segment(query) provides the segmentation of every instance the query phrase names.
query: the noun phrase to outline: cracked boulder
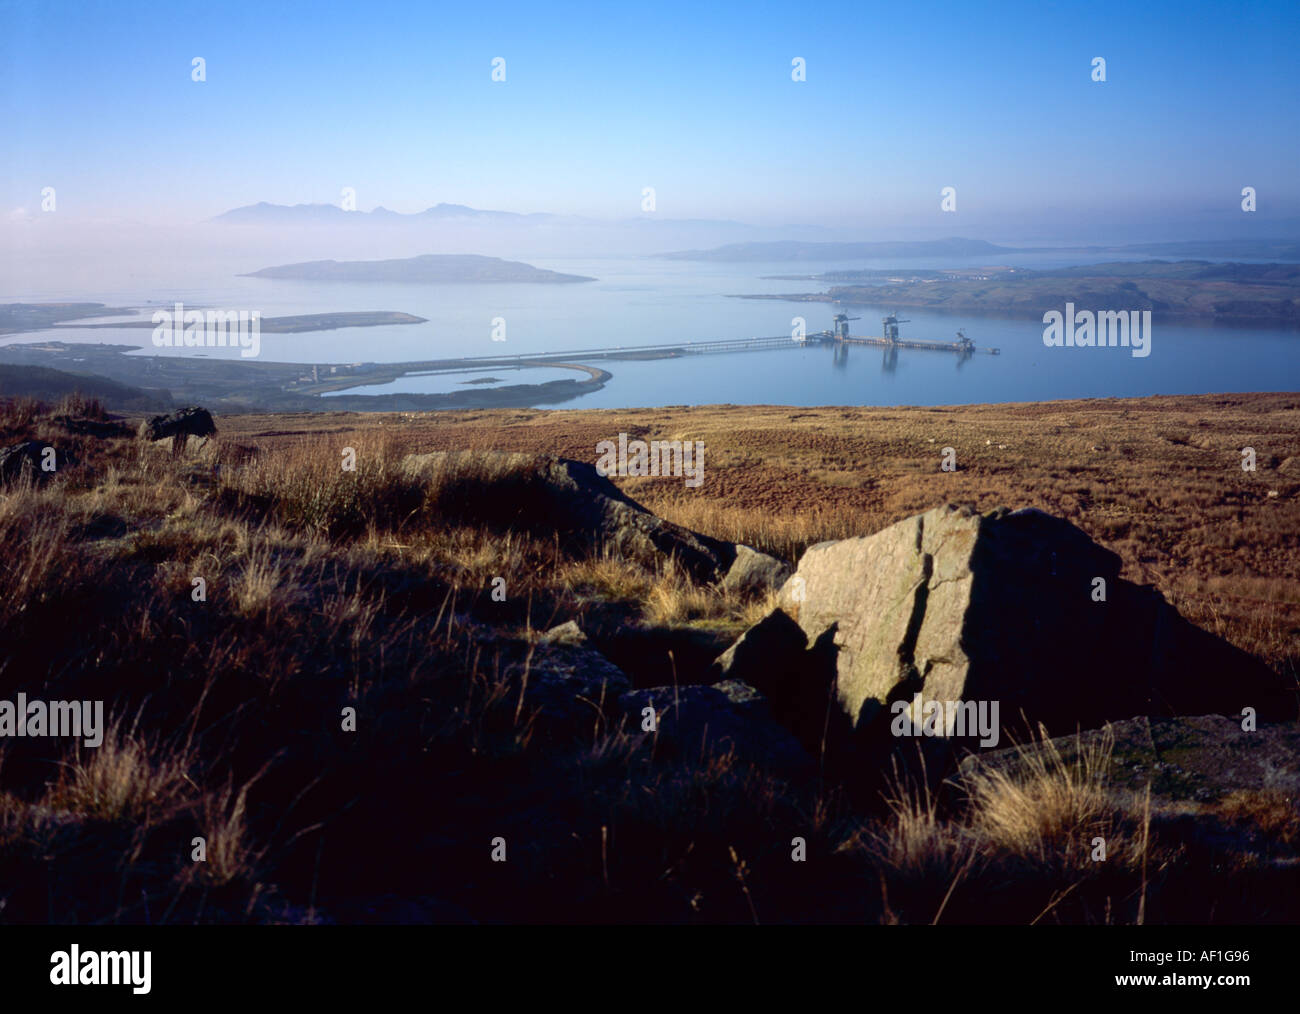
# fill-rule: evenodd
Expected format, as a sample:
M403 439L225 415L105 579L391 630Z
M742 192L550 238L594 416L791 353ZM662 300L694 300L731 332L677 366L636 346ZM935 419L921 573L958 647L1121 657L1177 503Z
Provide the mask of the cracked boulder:
M1119 579L1121 560L1068 522L1034 509L980 513L947 505L903 521L873 535L811 546L779 594L779 608L796 621L811 648L804 675L814 695L824 678L832 683L838 710L856 734L888 727L900 700L917 709L927 702L997 702L1002 729L1025 731L1041 722L1055 734L1138 715L1238 714L1251 707L1261 719L1286 719L1296 715L1295 688L1249 655L1188 623L1154 591Z

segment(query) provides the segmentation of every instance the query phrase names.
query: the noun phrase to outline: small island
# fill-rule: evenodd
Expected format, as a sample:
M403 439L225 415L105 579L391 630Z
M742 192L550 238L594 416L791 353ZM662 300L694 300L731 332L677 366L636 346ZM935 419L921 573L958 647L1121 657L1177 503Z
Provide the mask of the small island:
M324 260L269 267L240 276L273 279L341 282L384 282L422 284L571 283L594 281L594 278L540 269L524 263L477 255L440 255L428 254L409 258L371 261L346 261Z

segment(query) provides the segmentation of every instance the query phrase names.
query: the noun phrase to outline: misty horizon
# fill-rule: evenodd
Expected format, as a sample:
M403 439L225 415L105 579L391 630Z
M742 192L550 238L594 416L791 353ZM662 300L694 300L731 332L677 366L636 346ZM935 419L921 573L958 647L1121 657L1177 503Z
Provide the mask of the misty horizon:
M995 22L976 11L913 7L858 17L847 4L795 13L661 10L644 22L621 12L585 19L523 9L506 18L473 11L401 11L402 39L394 43L382 12L359 20L344 6L326 5L315 19L240 5L220 11L146 3L126 12L80 8L72 18L29 5L10 5L0 44L0 109L7 125L6 172L0 176L0 228L10 261L67 241L77 229L189 230L236 208L258 205L339 205L411 215L441 204L606 223L726 222L778 239L902 240L964 236L1007 245L1300 236L1300 134L1289 128L1300 82L1289 44L1300 32L1300 14L1292 5L1267 3L1231 19L1210 4L1159 3L1137 11L1119 4L1090 4L1087 15L1017 3ZM611 252L613 242L525 246L514 253L561 256ZM1258 194L1254 213L1241 211L1244 187ZM469 232L459 242L492 245L496 238ZM47 187L57 194L57 214L42 209ZM955 194L955 208L940 209L945 187ZM448 252L508 253L501 246Z

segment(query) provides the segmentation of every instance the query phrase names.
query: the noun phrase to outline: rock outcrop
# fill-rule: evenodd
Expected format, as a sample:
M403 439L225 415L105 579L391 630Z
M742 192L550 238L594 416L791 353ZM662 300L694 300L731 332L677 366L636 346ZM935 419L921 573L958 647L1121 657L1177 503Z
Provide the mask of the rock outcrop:
M493 452L438 452L407 456L401 464L408 473L434 482L482 484L493 502L480 504L478 513L484 518L544 532L557 532L570 541L592 548L606 548L651 566L672 557L696 582L719 582L738 591L753 592L775 586L784 576L783 563L751 549L700 534L659 518L623 493L591 464L552 456Z
M852 734L880 736L895 714L894 704L906 701L919 724L924 702L998 702L1001 726L1023 734L1042 722L1052 733L1064 733L1138 715L1238 714L1251 707L1260 719L1286 719L1296 715L1295 688L1249 655L1185 621L1157 592L1119 579L1120 560L1073 525L1036 510L998 510L986 515L948 505L902 521L874 535L811 546L779 594L780 611L796 622L808 647L801 664L790 622L774 614L747 634L717 662L718 674L753 682L803 718L822 707L830 685L835 709Z

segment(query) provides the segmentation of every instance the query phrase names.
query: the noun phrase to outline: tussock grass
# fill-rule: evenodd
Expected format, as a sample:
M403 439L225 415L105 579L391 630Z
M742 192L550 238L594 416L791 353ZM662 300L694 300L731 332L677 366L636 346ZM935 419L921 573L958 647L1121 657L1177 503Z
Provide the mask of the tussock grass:
M1040 741L1021 751L1023 770L1013 775L999 768L982 767L965 779L964 786L969 794L974 815L973 826L985 842L1012 855L1041 862L1056 857L1072 858L1087 850L1093 837L1107 837L1114 830L1116 811L1105 790L1104 777L1115 741L1109 731L1095 743L1082 747L1073 759L1066 761L1044 731L1040 731Z
M189 777L189 770L196 763L193 753L184 747L150 748L140 736L115 721L104 733L104 742L98 747L77 747L70 760L62 764L57 781L49 789L44 802L52 809L64 811L88 818L146 824L172 816L193 802L194 784Z
M228 785L218 792L210 794L205 798L201 827L203 831L205 859L198 868L202 882L220 887L252 877L261 854L248 844L247 803L250 784L235 790Z

